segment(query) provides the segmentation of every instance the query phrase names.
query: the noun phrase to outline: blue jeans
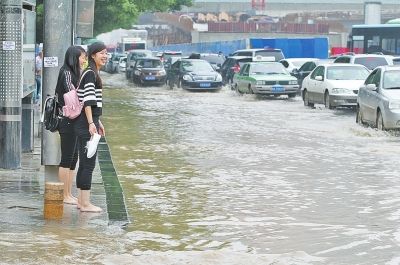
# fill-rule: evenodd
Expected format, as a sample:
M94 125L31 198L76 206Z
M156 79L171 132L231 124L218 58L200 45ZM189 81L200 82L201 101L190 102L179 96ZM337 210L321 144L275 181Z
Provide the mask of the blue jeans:
M36 99L39 99L41 94L41 76L37 76L35 77L36 83Z

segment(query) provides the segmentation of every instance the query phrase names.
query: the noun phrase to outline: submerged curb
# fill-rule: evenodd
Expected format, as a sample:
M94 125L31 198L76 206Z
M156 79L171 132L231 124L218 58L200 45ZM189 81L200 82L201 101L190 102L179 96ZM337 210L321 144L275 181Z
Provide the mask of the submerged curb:
M99 143L98 148L98 159L100 167L103 182L106 195L106 200L108 216L110 223L119 223L123 225L130 223L129 217L126 208L125 204L125 200L122 188L119 181L116 171L114 167L109 149L106 139L103 136Z

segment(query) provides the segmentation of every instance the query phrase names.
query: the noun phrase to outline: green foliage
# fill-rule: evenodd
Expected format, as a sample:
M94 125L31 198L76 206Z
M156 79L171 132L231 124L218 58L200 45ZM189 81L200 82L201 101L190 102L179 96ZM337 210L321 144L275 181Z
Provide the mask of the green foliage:
M36 43L43 43L43 30L44 32L43 25L43 15L44 9L43 4L43 0L37 0L36 13Z

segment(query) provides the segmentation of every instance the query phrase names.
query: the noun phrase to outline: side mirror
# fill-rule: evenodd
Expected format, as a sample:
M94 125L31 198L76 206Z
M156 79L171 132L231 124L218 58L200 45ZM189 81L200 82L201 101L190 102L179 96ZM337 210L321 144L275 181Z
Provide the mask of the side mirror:
M292 75L298 76L297 75L299 74L299 70L296 68L295 67L292 71Z
M317 76L316 75L315 80L319 81L323 81L323 77L321 76Z
M366 87L367 90L372 91L376 91L377 90L377 86L374 84L367 84Z

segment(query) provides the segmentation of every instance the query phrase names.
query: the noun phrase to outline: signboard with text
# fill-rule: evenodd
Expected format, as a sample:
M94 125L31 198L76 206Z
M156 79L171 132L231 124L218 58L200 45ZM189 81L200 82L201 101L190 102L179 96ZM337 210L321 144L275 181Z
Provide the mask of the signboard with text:
M77 3L77 15L76 32L76 36L79 37L88 38L92 38L93 36L94 14L94 12L95 0L78 0Z

